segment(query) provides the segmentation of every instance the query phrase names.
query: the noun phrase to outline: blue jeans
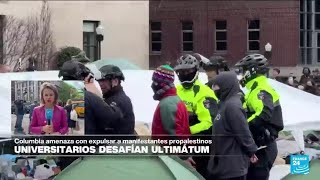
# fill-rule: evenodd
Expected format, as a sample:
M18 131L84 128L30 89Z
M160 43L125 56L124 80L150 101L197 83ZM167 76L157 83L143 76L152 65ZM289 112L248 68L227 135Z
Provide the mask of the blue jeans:
M17 120L16 121L15 128L16 130L20 130L23 131L22 125L23 117L25 115L17 115Z

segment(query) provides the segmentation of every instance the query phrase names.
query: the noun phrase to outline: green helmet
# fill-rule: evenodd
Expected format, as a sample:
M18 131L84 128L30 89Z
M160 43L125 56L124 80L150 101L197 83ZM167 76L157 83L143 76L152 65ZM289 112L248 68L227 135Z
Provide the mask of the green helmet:
M125 80L124 75L118 66L112 65L106 65L102 67L98 70L101 72L101 79L97 79L100 80L107 79L111 79L118 78L118 79L123 81Z

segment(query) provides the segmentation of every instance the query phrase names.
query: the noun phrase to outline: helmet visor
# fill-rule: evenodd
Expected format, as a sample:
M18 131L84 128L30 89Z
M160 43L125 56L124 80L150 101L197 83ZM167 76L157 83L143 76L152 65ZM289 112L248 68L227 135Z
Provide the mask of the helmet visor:
M185 83L193 83L197 77L198 73L198 71L194 68L192 69L187 69L179 70L177 71L177 75L179 79L182 84Z

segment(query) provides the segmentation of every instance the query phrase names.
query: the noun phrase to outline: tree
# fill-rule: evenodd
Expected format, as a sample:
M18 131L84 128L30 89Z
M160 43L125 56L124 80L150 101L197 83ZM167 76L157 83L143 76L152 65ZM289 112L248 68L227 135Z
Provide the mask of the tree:
M52 37L51 22L51 11L48 2L43 1L40 13L34 14L24 18L19 18L12 16L6 16L3 22L3 52L0 56L3 61L3 63L12 66L16 71L20 65L24 68L28 66L29 61L30 57L35 59L37 65L36 69L41 70L49 70L49 60L53 57L55 50L55 45ZM21 59L21 64L20 64L18 59Z
M57 65L59 69L63 64L63 63L72 59L72 56L74 56L78 55L81 51L82 50L76 47L63 47L65 48L61 48L60 51L57 52L57 58L56 56L57 61Z
M66 103L64 102L67 102L68 99L72 99L72 93L71 93L75 88L68 84L64 82L61 82L59 92L59 98L62 102Z
M73 94L72 98L76 100L84 100L84 92L81 90L79 90L74 93L76 94Z

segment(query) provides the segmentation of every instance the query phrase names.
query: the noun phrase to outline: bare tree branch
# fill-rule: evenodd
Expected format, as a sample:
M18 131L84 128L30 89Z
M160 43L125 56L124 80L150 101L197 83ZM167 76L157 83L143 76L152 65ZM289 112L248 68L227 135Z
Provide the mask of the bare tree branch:
M19 59L21 58L22 65L24 70L29 64L29 59L31 58L36 60L37 68L39 70L46 70L50 69L49 65L49 61L53 56L55 52L55 45L53 39L51 27L51 18L52 14L48 2L44 1L43 2L40 12L29 16L24 18L18 18L11 16L7 16L4 21L3 26L3 46L4 52L1 58L3 59L4 64L12 66L16 69L19 67Z

